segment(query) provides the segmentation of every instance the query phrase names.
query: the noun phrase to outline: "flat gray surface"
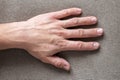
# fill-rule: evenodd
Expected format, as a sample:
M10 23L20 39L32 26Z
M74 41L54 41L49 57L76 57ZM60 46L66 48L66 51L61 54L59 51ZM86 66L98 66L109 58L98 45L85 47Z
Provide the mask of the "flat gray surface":
M6 22L19 21L26 20L36 15L43 13L59 10L66 8L74 7L78 7L82 8L84 12L82 16L86 16L91 15L97 16L99 20L99 24L95 27L100 27L104 28L105 32L105 33L104 37L94 40L98 40L101 44L101 48L99 51L87 52L77 52L73 51L61 52L60 55L64 56L71 64L71 72L67 72L59 69L57 69L52 66L45 64L42 63L31 56L26 52L22 50L15 50L17 49L2 51L0 53L0 80L120 80L120 0L0 0L0 23Z

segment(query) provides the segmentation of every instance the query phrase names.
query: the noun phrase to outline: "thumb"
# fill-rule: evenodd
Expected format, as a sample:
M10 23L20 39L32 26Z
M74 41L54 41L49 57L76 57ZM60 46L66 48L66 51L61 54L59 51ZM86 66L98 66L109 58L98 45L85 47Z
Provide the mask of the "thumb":
M47 57L46 63L54 65L55 67L62 68L68 71L70 70L70 64L68 63L69 62L64 59L56 56L50 56L52 57Z

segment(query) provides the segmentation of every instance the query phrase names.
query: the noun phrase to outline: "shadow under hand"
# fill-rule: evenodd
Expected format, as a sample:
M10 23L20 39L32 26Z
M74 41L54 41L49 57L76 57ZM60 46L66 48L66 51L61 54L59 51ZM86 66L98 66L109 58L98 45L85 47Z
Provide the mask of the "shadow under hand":
M68 62L70 57L75 58L86 58L87 56L91 56L100 52L100 47L99 49L92 51L66 51L60 52L56 55L59 56L68 60ZM104 37L105 36L99 36L101 37L87 38L71 38L68 40L77 41L82 41L87 42L94 41L98 42L102 40ZM80 28L84 29L97 28L99 25L99 23L95 23L97 24L86 26L78 26L67 28L68 29L80 29ZM68 19L73 17L66 17L68 18L64 18L64 19ZM79 17L81 16L77 16L75 17Z

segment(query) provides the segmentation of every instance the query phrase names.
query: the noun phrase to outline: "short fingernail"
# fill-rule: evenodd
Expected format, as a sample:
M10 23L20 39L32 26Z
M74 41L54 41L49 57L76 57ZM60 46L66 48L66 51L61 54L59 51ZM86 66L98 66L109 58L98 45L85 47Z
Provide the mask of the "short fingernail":
M91 20L92 22L96 23L97 22L97 18L96 17L92 17Z
M100 44L98 42L94 42L93 45L93 46L95 49L99 48Z
M103 30L104 29L101 28L97 29L97 31L98 35L102 35L103 34Z
M77 14L79 14L83 11L80 9L79 9L77 10Z
M65 70L69 71L69 66L65 65L63 67Z

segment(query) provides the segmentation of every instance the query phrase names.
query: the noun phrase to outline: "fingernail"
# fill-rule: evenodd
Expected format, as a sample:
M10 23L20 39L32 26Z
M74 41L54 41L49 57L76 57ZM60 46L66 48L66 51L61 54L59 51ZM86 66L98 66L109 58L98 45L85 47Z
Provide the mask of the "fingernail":
M100 45L98 42L94 42L96 43L93 43L93 45L95 49L99 48L99 44Z
M104 29L101 28L97 29L97 31L98 35L102 35L103 34L103 30Z
M97 19L96 17L92 17L91 20L92 22L96 23Z
M77 10L77 14L79 14L83 11L80 9L79 9Z
M68 71L69 71L69 66L65 65L64 66L63 68Z

